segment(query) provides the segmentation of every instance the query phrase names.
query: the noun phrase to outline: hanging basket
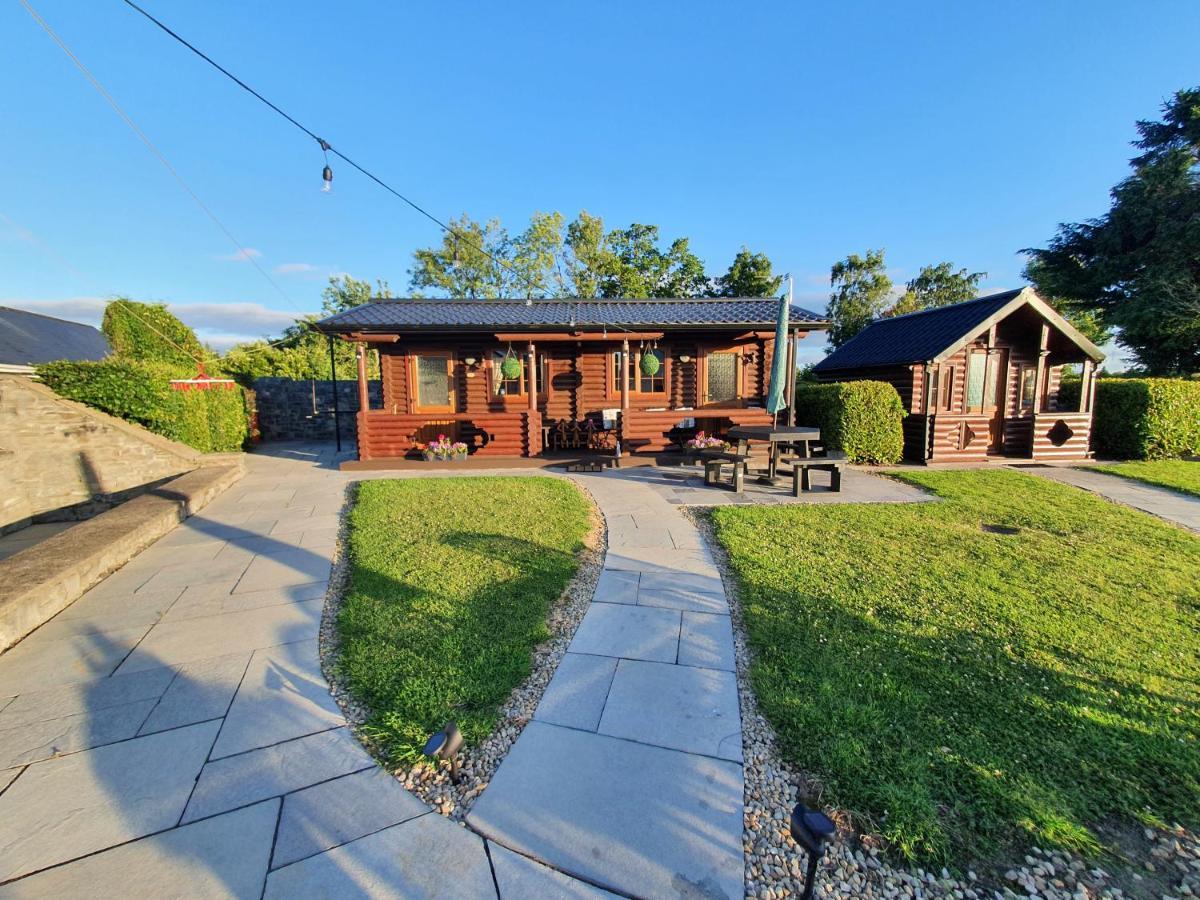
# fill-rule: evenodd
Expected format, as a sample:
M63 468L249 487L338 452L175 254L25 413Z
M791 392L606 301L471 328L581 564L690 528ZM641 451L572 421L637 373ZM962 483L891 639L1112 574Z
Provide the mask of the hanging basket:
M643 375L650 377L657 375L661 367L661 362L655 354L651 353L645 353L641 355L640 364L640 369Z
M515 380L520 378L522 373L522 367L521 362L516 356L506 356L502 362L500 368L501 374L505 380Z

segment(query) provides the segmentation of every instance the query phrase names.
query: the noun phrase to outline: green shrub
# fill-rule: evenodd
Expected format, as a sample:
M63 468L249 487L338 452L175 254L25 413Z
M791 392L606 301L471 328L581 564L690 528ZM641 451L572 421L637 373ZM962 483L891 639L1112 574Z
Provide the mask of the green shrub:
M893 386L885 382L859 381L824 384L797 382L796 399L797 421L801 424L819 426L824 443L832 449L841 449L852 463L892 464L899 461L903 453L902 421L905 413L901 399Z
M1157 378L1103 378L1097 381L1093 417L1093 447L1100 456L1130 459L1152 459L1173 458L1200 453L1200 383L1193 380ZM1060 391L1060 400L1066 408L1078 408L1080 382L1063 382Z
M191 373L166 364L111 359L98 362L53 362L36 367L37 376L48 386L62 396L142 426L153 432L188 445L202 452L227 452L241 449L247 438L248 426L243 389L203 391L175 391L169 385L171 378L188 377Z
M129 360L167 363L194 369L195 363L208 355L193 331L175 316L161 303L142 303L123 298L116 298L106 306L101 329L116 356Z

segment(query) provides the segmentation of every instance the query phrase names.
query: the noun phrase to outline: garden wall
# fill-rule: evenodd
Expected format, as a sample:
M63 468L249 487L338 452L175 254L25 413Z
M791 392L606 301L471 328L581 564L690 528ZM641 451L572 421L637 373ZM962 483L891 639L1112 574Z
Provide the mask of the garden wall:
M85 518L107 509L146 486L197 468L203 456L197 451L79 403L62 398L48 388L25 377L0 374L0 518L0 533L35 520L68 520Z
M330 441L334 439L333 398L332 381L265 377L255 379L252 386L257 410L257 424L262 441L298 440L303 441ZM342 440L353 443L356 438L356 415L359 407L357 381L338 380L337 395ZM374 380L368 386L371 408L382 406L381 382Z

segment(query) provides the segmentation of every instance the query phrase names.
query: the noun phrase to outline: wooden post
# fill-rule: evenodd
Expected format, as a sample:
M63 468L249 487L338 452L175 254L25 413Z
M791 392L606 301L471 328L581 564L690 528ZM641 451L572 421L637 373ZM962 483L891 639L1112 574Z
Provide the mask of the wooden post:
M366 367L366 345L361 343L357 347L357 369L359 404L359 408L360 412L365 413L369 410L370 403Z
M629 382L630 378L629 363L629 342L627 338L622 341L621 372L621 410L629 410Z
M526 374L528 382L529 411L533 413L537 411L537 387L536 352L534 343L531 340L528 345Z
M1045 395L1046 358L1049 354L1048 345L1050 329L1048 323L1042 323L1039 345L1039 353L1036 371L1035 390L1033 405L1034 414L1044 411Z

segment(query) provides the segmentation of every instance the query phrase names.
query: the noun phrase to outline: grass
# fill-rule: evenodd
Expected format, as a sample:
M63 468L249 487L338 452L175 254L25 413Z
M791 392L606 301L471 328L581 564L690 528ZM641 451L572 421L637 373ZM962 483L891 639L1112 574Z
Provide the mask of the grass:
M1200 496L1200 461L1172 460L1158 460L1156 461L1137 461L1088 467L1089 470L1104 472L1147 483L1172 489L1196 496Z
M350 582L337 622L341 641L340 666L354 695L372 711L366 729L389 759L399 762L417 759L428 736L454 718L468 744L479 743L495 727L499 707L514 688L531 673L532 648L549 637L546 615L577 570L577 556L590 525L589 504L569 482L543 477L472 477L364 481L349 517Z
M1182 530L1071 487L1009 471L926 471L899 476L939 494L943 502L905 505L842 505L717 508L710 515L740 580L747 633L755 654L752 678L760 706L776 729L784 756L825 783L824 800L842 806L910 861L958 865L1011 852L1031 842L1089 852L1099 849L1093 826L1112 820L1197 824L1200 807L1200 624L1200 540ZM985 524L1020 529L1015 535L983 530Z

